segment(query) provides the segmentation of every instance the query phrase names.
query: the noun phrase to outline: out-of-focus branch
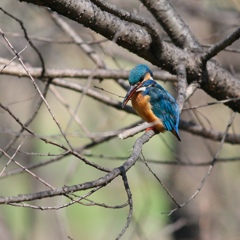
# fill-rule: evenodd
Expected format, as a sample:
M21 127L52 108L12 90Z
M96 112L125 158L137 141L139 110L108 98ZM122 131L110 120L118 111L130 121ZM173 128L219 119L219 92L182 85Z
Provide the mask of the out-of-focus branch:
M49 78L74 78L85 79L89 77L91 75L93 79L97 79L101 78L106 80L109 79L116 79L120 78L124 79L128 79L129 73L129 71L123 70L101 69L46 69L44 76L44 77ZM27 77L28 75L20 65L21 64L12 64L5 68L0 72L0 74L10 75L20 77ZM175 76L168 73L169 72L159 70L156 70L152 72L154 73L155 79L165 81L176 81L176 77ZM28 66L28 70L31 75L35 78L40 78L41 76L41 68L36 68ZM11 60L0 58L0 69L1 69Z
M210 139L214 141L221 141L222 137L223 139L224 132L220 132L210 129L206 129L201 126L202 125L197 125L184 121L181 120L179 126L181 130L189 132L189 133L203 137L206 139ZM235 144L239 144L240 142L240 135L238 134L233 134L227 133L226 137L225 138L225 142L228 143Z
M124 170L122 173L122 179L124 184L125 190L127 194L128 199L129 211L126 223L124 227L120 233L117 237L116 240L119 240L123 235L126 231L130 224L132 218L133 212L133 202L132 195L129 185L126 173Z
M81 47L81 48L97 66L99 68L105 68L105 65L103 61L96 53L93 48L88 45L89 44L84 43L83 39L81 38L69 24L60 17L59 17L57 13L49 11L50 15L52 18L65 33L72 38L72 39L77 45Z
M24 26L23 22L11 14L7 12L0 7L0 10L10 17L11 18L12 18L19 23L24 34L24 37L38 56L41 63L42 68L41 72L41 76L43 76L45 71L45 63L43 57L41 53L33 43L31 39L29 38L26 28Z
M84 136L87 137L94 139L94 141L93 141L75 149L77 152L81 153L85 150L89 149L100 144L108 141L116 137L119 133L124 131L126 128L122 129L120 129L116 131L108 132L103 132L96 134L92 134ZM30 164L25 167L29 170L35 169L38 168L43 167L61 160L73 153L72 152L67 150L63 153L58 155L54 155L51 159L38 163ZM0 179L17 174L23 173L25 171L22 169L16 169L5 172L0 176ZM134 123L127 127L127 128L131 128L135 126L141 122L136 122L138 123ZM48 152L47 156L52 156ZM29 155L29 152L25 154ZM40 154L35 154L38 155Z
M167 213L170 215L177 210L185 206L191 201L198 195L205 184L207 180L210 175L219 155L224 143L225 143L225 139L236 115L236 113L232 113L231 117L230 118L226 128L223 134L220 142L216 151L215 155L214 155L207 172L203 178L194 194L185 202L179 206L179 205L174 209L173 209Z

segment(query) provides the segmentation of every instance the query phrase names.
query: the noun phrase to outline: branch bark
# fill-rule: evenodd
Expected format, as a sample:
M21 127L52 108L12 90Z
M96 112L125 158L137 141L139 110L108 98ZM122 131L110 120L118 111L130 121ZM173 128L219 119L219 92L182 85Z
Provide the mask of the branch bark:
M150 130L152 131L145 132L141 137L137 139L133 147L133 150L131 156L122 165L117 168L115 168L110 172L104 176L97 179L93 181L70 186L65 186L61 188L57 188L52 190L44 191L31 194L26 194L15 196L8 197L4 197L0 196L0 204L18 203L21 202L30 201L34 200L62 195L66 195L66 194L75 192L83 190L91 189L100 186L104 186L120 175L122 175L123 171L125 174L136 162L137 161L142 149L142 147L145 143L149 141L149 139L155 135L154 131Z
M89 0L85 0L81 1L75 0L70 1L66 0L57 0L53 1L45 0L20 0L30 3L47 7L70 19L82 24L87 27L109 39L115 41L118 45L123 47L143 58L171 73L176 75L176 68L181 59L186 59L186 65L188 84L197 80L204 91L217 100L221 100L231 98L236 98L240 97L240 79L234 76L214 62L208 61L204 74L201 65L201 57L199 53L186 51L162 41L160 50L153 40L155 36L153 36L143 27L138 24L122 20L118 17L108 12L102 10ZM231 109L237 112L240 112L240 101L235 101L226 103Z
M176 12L168 0L141 0L141 1L149 10L164 29L175 45L181 48L196 49L202 50L201 49L201 47L197 40L192 33L188 27L181 18Z

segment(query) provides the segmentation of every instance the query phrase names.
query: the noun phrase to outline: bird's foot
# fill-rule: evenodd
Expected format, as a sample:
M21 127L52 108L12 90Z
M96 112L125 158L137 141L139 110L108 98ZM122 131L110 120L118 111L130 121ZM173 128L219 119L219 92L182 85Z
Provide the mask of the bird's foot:
M146 130L146 132L152 130L156 133L158 133L158 131L153 127L150 127L146 128L145 132Z

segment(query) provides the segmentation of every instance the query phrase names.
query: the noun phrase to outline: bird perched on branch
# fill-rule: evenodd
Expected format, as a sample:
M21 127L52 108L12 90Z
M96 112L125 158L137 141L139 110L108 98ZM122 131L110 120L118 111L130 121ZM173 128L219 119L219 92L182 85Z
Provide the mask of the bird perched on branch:
M147 129L148 130L152 129L157 133L166 131L171 131L178 140L181 141L178 131L179 117L179 109L177 104L175 100L171 94L167 92L164 88L153 79L153 75L150 69L145 65L141 64L134 67L131 71L129 77L130 88L125 97L121 106L124 107L130 99L133 107L140 117L142 117L145 121L149 123L156 122L154 126Z

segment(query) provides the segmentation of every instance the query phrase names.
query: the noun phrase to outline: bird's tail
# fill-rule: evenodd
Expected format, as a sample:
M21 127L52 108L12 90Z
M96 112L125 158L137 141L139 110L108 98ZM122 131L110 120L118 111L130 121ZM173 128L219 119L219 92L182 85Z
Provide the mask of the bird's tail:
M177 136L176 137L180 142L181 140L181 139L178 133L174 128L172 131L172 133L175 135L173 136Z

